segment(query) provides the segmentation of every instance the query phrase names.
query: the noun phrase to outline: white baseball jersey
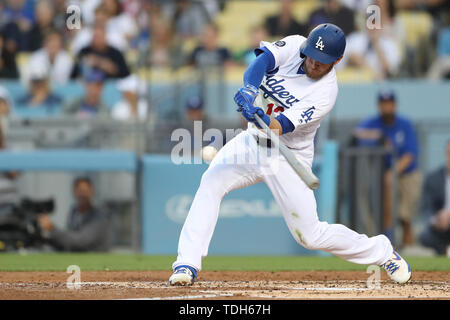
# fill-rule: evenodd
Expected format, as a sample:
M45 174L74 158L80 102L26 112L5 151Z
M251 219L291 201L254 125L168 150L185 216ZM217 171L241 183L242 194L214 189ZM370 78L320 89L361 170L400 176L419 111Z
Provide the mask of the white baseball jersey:
M281 113L289 119L295 127L294 131L281 135L280 140L290 148L301 150L309 158L313 156L314 149L313 140L316 132L320 125L320 121L330 112L335 103L338 92L336 73L333 67L330 72L318 80L311 79L304 72L302 66L305 59L300 56L300 48L306 38L299 35L292 35L273 43L261 41L260 48L266 47L273 55L275 59L274 70L269 74L265 75L260 87L260 93L255 101L255 105L261 107L269 115L276 117ZM249 130L253 134L262 134L253 123L249 123Z
M388 238L383 235L368 237L349 229L343 225L319 221L314 193L300 178L282 155L274 151L265 156L267 149L257 143L256 139L250 137L255 134L266 135L252 124L245 130L229 141L220 149L203 175L180 235L177 260L172 264L173 269L184 264L201 271L203 257L207 256L210 242L219 216L219 210L222 199L230 191L263 182L268 186L281 210L289 230L296 241L306 248L325 251L354 263L380 265L387 261L392 254L393 248ZM313 144L314 136L322 118L331 110L335 102L338 90L335 69L319 80L309 79L300 68L304 60L300 56L300 47L305 40L302 36L294 35L273 43L262 42L260 47L265 47L272 52L275 58L275 69L264 78L255 104L263 108L269 115L276 116L282 112L295 126L294 131L282 135L280 139L300 158L311 165L314 151Z

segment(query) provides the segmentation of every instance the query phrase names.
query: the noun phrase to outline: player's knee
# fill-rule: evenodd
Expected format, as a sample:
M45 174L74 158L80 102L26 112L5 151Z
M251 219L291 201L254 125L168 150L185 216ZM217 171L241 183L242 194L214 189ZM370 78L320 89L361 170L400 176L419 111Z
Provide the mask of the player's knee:
M214 168L210 169L212 168L206 170L202 176L200 185L200 189L208 192L212 192L217 195L223 194L225 193L224 186L224 181L222 176L221 178L221 174L218 170L214 170Z
M311 250L315 250L317 246L317 242L316 238L312 236L309 232L307 233L303 233L296 229L295 231L296 233L295 238L298 243L307 249Z
M303 238L301 242L298 242L307 249L310 250L318 250L322 249L317 239L313 238Z
M323 231L323 226L319 224L317 224L317 226L308 229L307 231L301 232L297 229L295 230L296 234L295 238L299 244L309 250L319 250L323 249L323 239L322 235Z

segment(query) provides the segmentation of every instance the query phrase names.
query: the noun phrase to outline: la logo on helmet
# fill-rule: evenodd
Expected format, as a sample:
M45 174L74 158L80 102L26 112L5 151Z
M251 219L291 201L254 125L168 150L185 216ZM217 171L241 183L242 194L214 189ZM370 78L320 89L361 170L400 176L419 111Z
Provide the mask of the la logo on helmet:
M323 37L319 36L317 41L315 45L315 48L319 48L322 52L323 51L324 45L322 39L322 38Z

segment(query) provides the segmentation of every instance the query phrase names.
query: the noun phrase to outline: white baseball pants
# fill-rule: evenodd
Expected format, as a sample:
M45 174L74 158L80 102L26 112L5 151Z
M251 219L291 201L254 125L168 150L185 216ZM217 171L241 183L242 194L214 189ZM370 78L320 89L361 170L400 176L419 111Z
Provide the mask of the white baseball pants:
M258 145L255 139L248 131L244 131L227 143L219 151L202 177L200 184L181 232L179 240L177 260L172 264L173 269L179 265L190 265L200 271L202 267L202 258L207 256L209 245L217 222L221 200L226 194L232 190L249 186L263 181L267 184L281 210L287 225L292 235L298 243L308 249L325 251L351 262L361 264L373 264L380 265L388 260L392 254L393 248L388 238L383 235L371 237L358 233L340 224L330 224L318 220L315 197L313 193L294 171L281 154L276 153L276 149L265 148ZM303 159L311 166L313 159ZM272 155L266 154L269 149Z

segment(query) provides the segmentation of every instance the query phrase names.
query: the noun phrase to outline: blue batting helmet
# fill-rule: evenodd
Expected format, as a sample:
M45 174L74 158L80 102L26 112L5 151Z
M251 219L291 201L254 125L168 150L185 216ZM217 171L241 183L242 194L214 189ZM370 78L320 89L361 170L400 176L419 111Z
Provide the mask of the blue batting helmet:
M301 54L305 55L315 60L325 64L329 64L334 62L342 56L344 52L346 44L346 41L344 33L338 26L330 23L324 23L326 24L321 24L314 28L309 34L305 44L301 50Z

